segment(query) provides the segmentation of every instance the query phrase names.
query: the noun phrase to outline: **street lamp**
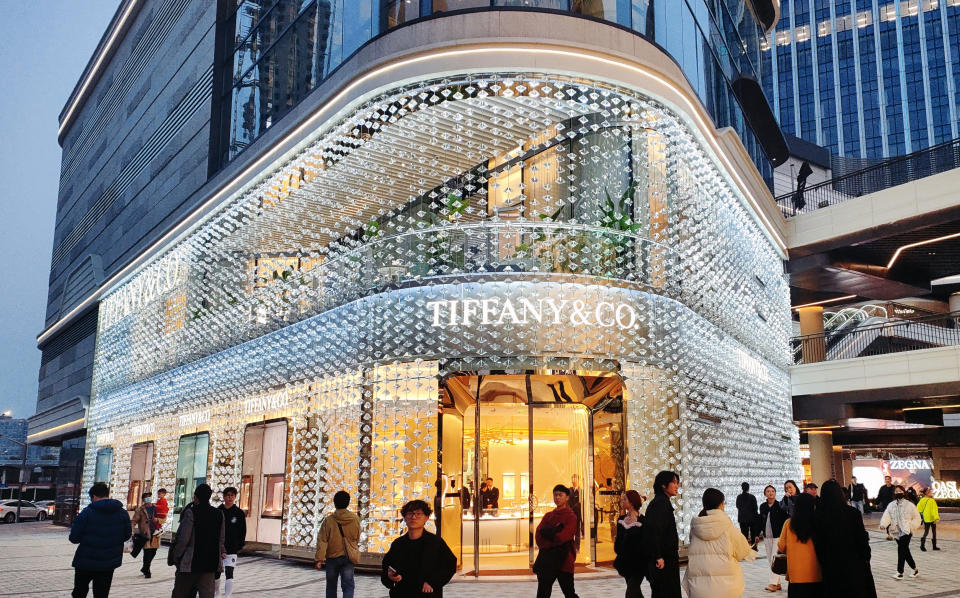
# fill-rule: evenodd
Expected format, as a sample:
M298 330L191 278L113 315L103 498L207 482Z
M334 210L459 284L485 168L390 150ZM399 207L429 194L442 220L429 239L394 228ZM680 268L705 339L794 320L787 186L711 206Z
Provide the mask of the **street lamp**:
M21 466L18 478L18 495L17 506L16 521L18 524L21 520L20 516L22 499L23 485L22 479L23 475L26 470L27 450L27 444L20 442L17 440L9 437L5 437L0 433L0 438L6 438L6 440L13 442L23 447L23 454Z

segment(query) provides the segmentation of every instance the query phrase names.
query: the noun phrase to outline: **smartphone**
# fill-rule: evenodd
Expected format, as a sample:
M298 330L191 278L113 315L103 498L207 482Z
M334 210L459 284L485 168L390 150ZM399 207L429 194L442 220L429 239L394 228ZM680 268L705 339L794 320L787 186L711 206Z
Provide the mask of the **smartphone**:
M388 566L388 572L393 573L391 574L397 575L399 574L398 571L391 566Z

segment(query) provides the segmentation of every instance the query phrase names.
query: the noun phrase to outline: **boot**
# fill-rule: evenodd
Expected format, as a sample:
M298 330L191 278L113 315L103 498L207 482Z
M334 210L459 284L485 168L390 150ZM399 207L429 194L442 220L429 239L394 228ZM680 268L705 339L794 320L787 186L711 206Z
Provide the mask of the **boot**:
M922 538L920 544L920 550L925 552L926 551L925 544L925 538Z

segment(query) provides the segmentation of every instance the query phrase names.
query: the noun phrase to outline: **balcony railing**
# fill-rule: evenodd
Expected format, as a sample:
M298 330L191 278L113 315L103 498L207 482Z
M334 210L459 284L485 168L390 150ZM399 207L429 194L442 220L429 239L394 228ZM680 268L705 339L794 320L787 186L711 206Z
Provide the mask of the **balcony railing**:
M830 361L948 346L960 346L960 311L906 320L898 319L879 324L857 327L846 331L822 333L795 337L791 340L791 349L796 364Z
M808 187L800 193L794 191L778 196L776 200L782 212L787 218L827 207L902 184L960 167L960 139L955 139L907 155L891 159L870 167L866 168Z

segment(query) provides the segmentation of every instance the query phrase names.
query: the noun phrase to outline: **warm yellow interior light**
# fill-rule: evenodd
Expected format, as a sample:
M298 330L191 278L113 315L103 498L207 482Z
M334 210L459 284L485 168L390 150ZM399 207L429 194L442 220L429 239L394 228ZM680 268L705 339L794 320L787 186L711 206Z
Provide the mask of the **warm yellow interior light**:
M897 249L891 258L886 267L889 270L898 259L903 251L917 247L960 237L960 232L918 242L905 245Z

